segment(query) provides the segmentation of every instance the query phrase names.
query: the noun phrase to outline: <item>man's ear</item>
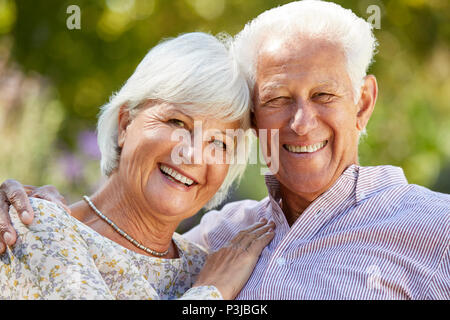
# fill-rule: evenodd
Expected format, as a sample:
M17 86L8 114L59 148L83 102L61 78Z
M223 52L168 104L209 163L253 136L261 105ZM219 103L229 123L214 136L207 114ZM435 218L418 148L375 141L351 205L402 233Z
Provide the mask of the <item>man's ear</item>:
M361 89L361 93L360 98L357 104L358 109L356 126L359 131L362 131L366 126L371 116L374 109L377 97L378 91L377 83L375 75L367 75L364 79L364 83Z
M118 115L118 145L121 149L122 148L125 140L127 127L131 122L130 112L129 111L126 105L127 104L125 104L120 107Z

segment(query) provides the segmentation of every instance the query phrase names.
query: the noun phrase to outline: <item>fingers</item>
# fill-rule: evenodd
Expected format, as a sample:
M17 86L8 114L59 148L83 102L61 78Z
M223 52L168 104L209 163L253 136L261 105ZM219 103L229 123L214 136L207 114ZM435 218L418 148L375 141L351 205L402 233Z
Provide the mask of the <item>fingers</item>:
M238 232L238 234L229 242L232 244L237 244L241 242L243 238L247 236L248 234L266 224L267 223L267 219L264 219L264 218L259 221L253 224L249 227Z
M259 246L253 247L252 248L257 251L256 249L262 245L261 250L270 242L271 238L269 236L271 235L273 238L273 229L275 228L275 224L273 221L269 222L265 219L264 219L239 232L237 236L231 241L231 245L235 247L240 248L247 251L252 245L254 242L258 242ZM270 238L269 242L266 241ZM258 255L261 252L257 252Z
M274 234L273 230L275 227L275 223L271 221L271 222L267 223L260 227L255 229L251 232L247 233L242 239L240 245L247 250L249 250L252 245L256 242L261 243L261 239L265 239L263 236L267 234ZM262 248L266 246L264 245L261 249L262 251Z
M27 194L30 195L30 193L34 191L36 188L37 190L37 187L29 185L23 185L23 187Z
M30 203L28 197L27 192L22 185L22 184L17 181L12 179L7 179L0 187L0 193L2 193L4 197L5 202L12 205L16 210L19 214L21 221L25 224L29 224L32 222L34 214ZM0 215L9 215L8 211L4 212L4 210L0 211Z
M43 199L54 203L60 206L70 214L70 209L67 205L65 199L58 191L54 186L50 185L46 185L38 188L34 188L32 192L31 191L30 196Z
M7 202L6 198L3 193L0 193L0 254L3 254L6 250L6 245L12 245L15 243L17 236L15 231L11 223L9 215L9 205Z
M21 220L24 224L31 224L34 217L34 213L29 200L27 196L41 198L53 202L60 206L70 213L70 209L66 205L65 200L59 193L55 187L49 185L38 188L28 185L24 186L16 180L9 179L0 185L0 253L4 253L7 246L12 246L16 241L17 235L11 223L9 212L9 206L12 205L18 213Z
M275 224L264 219L239 232L232 241L225 246L216 251L209 254L207 258L204 266L198 277L194 286L207 285L214 285L221 293L224 299L234 299L239 292L248 280L253 270L264 247L273 239Z
M250 243L248 249L247 247L247 251L252 252L257 255L259 256L264 248L270 243L273 238L275 234L273 231L273 229L269 229L269 230L262 234L256 239Z

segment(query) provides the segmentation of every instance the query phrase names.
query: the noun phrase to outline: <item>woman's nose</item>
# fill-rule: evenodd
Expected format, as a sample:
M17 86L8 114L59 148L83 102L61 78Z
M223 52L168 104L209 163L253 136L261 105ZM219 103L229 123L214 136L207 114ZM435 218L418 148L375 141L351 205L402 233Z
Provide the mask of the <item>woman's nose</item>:
M205 160L204 144L200 142L193 139L191 144L186 144L184 148L183 149L183 156L185 159L187 164L191 164L200 165L204 164L206 159Z

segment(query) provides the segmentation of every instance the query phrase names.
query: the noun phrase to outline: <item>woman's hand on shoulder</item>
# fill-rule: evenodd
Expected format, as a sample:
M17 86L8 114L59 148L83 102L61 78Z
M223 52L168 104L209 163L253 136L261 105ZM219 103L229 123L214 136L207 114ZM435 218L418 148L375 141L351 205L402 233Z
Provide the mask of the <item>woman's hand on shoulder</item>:
M9 208L11 204L16 210L22 222L27 225L31 224L34 216L32 208L28 197L34 197L44 199L55 203L61 206L70 213L70 209L66 205L65 200L59 193L55 187L48 185L40 187L36 187L28 185L23 185L19 182L10 178L0 185L0 254L5 253L6 247L14 245L17 239L17 234L12 225L9 213Z
M194 286L198 286L213 285L219 290L225 300L233 299L237 296L248 280L255 266L262 251L270 242L274 236L274 232L275 224L264 219L241 231L225 246L218 250L208 255L206 262Z

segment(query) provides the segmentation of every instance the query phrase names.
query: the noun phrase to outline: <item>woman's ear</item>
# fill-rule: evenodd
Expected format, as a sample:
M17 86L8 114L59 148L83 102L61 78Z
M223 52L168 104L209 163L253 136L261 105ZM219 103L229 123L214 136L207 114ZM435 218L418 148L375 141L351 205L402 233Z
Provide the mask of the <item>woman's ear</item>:
M128 126L131 122L130 112L129 111L126 105L127 104L125 104L120 107L118 115L118 145L121 149L122 148L124 143Z
M359 100L357 104L358 109L356 126L359 131L362 131L366 126L371 116L375 106L378 90L377 83L376 79L374 75L367 75L364 79L364 83L361 89L361 95Z

